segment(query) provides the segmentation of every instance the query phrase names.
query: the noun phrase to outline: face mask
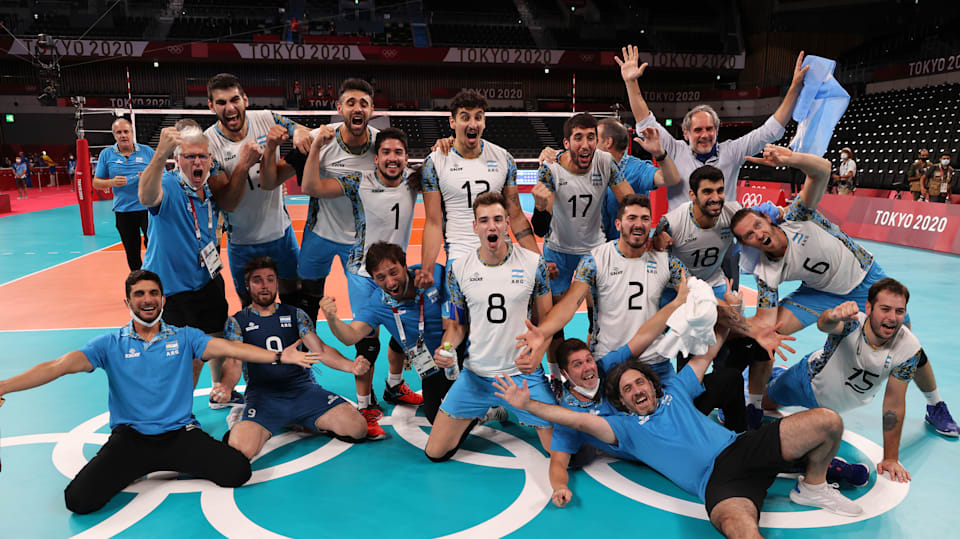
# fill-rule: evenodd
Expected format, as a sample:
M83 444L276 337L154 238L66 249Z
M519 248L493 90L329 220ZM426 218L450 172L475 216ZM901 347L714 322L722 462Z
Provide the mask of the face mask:
M597 386L592 389L585 388L574 383L568 374L564 372L564 376L570 381L571 387L579 393L591 399L595 397L599 390L600 386L598 382Z
M841 153L841 158L842 160L846 160L849 159L849 154L844 152L845 153Z
M942 159L941 161L941 165L944 166L949 166L951 162L951 160L949 159Z
M201 189L203 185L207 182L209 175L209 170L204 175L203 180L199 186L194 185L191 178L184 174L183 170L180 167L178 162L176 165L176 169L180 178L181 178L181 182L193 191L196 192Z
M133 320L142 325L146 327L151 328L155 326L161 322L162 318L163 310L162 306L157 318L153 321L148 323L137 316L128 304L128 309Z

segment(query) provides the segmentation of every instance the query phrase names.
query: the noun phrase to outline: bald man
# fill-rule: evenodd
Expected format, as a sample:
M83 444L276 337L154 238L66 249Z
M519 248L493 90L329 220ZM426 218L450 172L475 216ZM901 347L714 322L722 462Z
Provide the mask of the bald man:
M138 186L140 175L153 157L154 149L136 143L131 122L121 117L113 122L111 129L116 143L102 150L97 161L93 182L93 188L103 190L114 189L113 210L115 214L116 224L126 255L127 263L131 271L140 269L142 264L141 251L141 232L143 236L144 249L147 243L148 211L138 200Z

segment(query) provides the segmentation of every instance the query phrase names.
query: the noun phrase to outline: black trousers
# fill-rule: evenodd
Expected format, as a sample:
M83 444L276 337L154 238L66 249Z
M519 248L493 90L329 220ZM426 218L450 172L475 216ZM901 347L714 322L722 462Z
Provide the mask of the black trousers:
M130 212L115 212L116 227L120 235L126 256L128 265L131 271L140 269L142 265L141 252L141 231L143 236L143 244L145 248L147 244L148 214L147 210Z
M234 488L242 485L252 476L249 460L239 451L212 438L198 427L191 426L157 435L145 435L126 425L118 425L112 432L108 440L93 459L87 463L65 489L65 504L70 511L80 514L90 513L101 508L115 495L135 480L149 473L157 471L171 471L184 473L203 479L208 479L223 487Z

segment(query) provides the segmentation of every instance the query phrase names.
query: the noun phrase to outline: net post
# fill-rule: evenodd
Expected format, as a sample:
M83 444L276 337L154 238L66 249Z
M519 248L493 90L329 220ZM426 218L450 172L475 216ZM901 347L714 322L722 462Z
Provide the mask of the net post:
M77 196L80 213L83 235L95 235L92 205L92 177L90 161L89 146L88 141L83 138L79 138L76 144L76 151L77 163L75 175L76 189Z

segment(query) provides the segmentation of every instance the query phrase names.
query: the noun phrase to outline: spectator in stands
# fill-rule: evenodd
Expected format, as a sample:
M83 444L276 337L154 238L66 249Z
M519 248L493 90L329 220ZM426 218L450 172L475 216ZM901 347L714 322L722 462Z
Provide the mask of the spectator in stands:
M954 169L951 165L951 158L949 154L941 155L940 164L928 167L924 176L922 183L923 190L922 194L928 201L942 203L949 202L952 194L951 185L954 173Z
M295 80L293 84L294 107L299 109L301 98L301 86L299 80Z
M18 199L23 199L27 198L27 174L28 168L25 160L21 156L17 156L13 167L18 195Z
M917 160L909 167L907 174L907 179L909 183L912 196L914 201L919 200L924 190L922 178L928 168L934 166L929 160L929 150L925 149L919 149L919 155Z
M856 187L856 182L855 177L857 172L857 168L852 151L849 147L843 147L840 152L841 162L837 173L832 174L832 178L837 186L837 194L842 195L852 195Z
M115 221L126 255L127 264L131 271L140 269L142 265L141 252L141 233L144 239L143 244L147 246L148 238L148 221L147 208L140 203L138 196L138 185L141 176L154 156L154 151L149 147L135 142L131 123L122 117L113 122L111 129L116 143L102 150L97 161L92 184L95 189L107 190L112 188L114 195L112 208L115 214Z

